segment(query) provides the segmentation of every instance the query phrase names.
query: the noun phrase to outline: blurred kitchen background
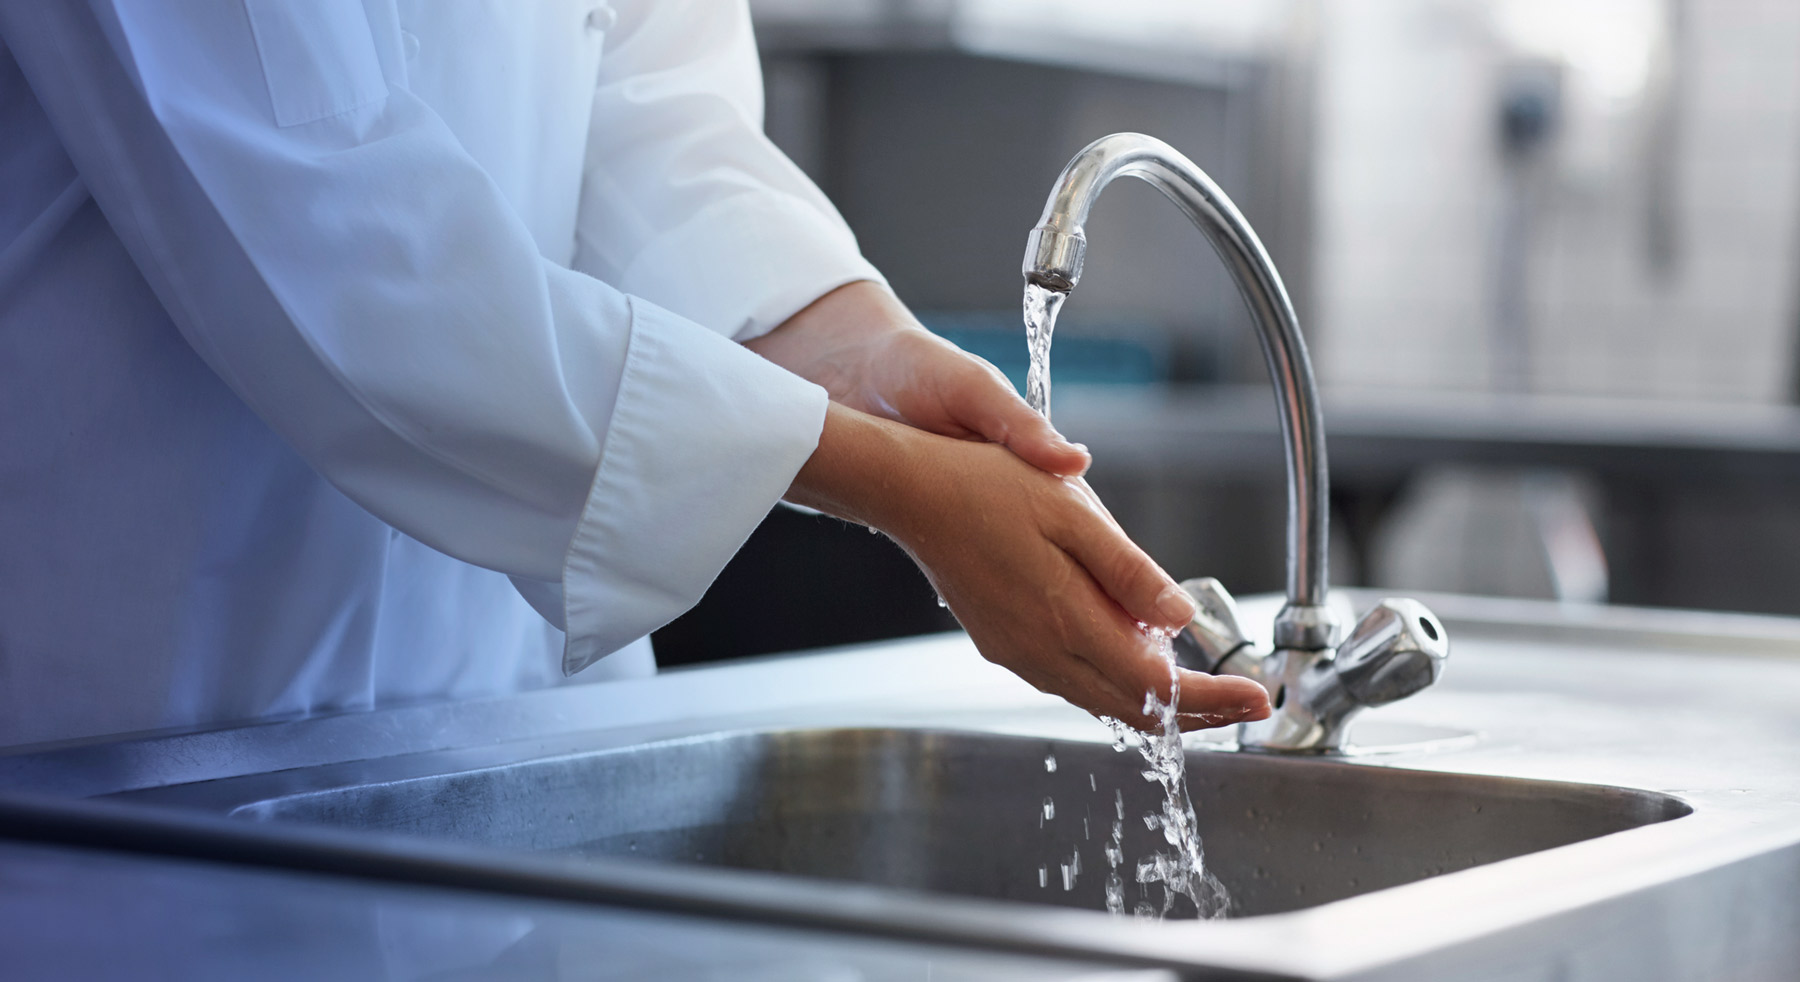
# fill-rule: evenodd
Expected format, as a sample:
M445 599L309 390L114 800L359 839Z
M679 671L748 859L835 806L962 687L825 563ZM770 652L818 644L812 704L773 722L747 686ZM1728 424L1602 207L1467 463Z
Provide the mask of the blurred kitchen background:
M1019 311L1023 243L1062 164L1095 137L1127 129L1156 135L1192 157L1234 198L1276 259L1302 320L1323 392L1333 478L1333 584L1800 615L1800 366L1794 341L1800 322L1800 2L1778 0L751 0L764 57L768 133L837 203L872 259L926 324L1023 380L1026 353ZM1281 588L1285 496L1273 400L1249 317L1216 256L1180 215L1145 184L1120 180L1103 197L1089 226L1089 265L1055 332L1053 414L1063 432L1094 449L1092 482L1130 534L1178 578L1214 574L1240 595ZM953 628L922 576L890 541L832 520L777 508L695 610L656 635L665 666Z

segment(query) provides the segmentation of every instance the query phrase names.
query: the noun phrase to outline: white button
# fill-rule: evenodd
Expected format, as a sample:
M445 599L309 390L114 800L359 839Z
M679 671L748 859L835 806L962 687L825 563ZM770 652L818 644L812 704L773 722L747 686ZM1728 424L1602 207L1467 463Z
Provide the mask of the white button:
M617 14L610 6L602 5L591 10L586 19L586 26L590 31L603 32L610 30L616 22Z
M403 30L401 34L404 58L408 61L414 60L420 51L420 43L416 35Z

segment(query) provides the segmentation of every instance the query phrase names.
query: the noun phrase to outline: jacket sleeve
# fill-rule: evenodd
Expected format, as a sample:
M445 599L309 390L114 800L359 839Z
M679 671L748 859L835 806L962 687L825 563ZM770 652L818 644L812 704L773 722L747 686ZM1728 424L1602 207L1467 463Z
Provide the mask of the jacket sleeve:
M762 132L763 88L745 0L613 0L618 18L608 37L592 112L574 266L741 341L763 334L824 293L847 282L883 278L861 255L852 233L827 198Z
M384 521L449 555L511 575L523 595L568 635L563 668L572 673L669 620L692 604L779 496L816 445L826 404L824 392L680 315L542 258L522 222L437 116L405 89L398 26L377 0L183 0L77 0L0 5L1 32L100 208L184 336L213 369L324 477Z

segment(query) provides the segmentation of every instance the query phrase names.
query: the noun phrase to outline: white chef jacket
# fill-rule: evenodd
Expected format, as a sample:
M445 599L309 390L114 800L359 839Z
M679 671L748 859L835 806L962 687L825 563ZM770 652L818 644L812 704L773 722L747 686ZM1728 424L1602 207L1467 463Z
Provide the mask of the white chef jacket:
M626 647L586 676L653 671L642 637L693 604L816 448L826 395L740 346L837 285L877 277L828 201L760 134L761 86L743 0L180 0L61 0L0 6L0 745L499 693L552 684Z

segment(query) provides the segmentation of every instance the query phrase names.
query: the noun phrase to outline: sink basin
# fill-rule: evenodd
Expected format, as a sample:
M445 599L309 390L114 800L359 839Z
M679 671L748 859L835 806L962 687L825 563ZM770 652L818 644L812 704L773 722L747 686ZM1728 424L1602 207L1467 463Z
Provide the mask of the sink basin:
M928 892L1101 910L1107 869L1104 847L1122 802L1127 909L1143 898L1161 904L1161 888L1146 898L1134 881L1134 862L1163 844L1141 817L1160 804L1160 789L1140 777L1140 757L1102 744L927 729L825 728L728 733L459 768L412 760L411 773L391 778L366 774L336 787L327 776L288 773L162 789L153 797L220 809L248 819L321 824L576 856L625 856L772 871ZM1189 777L1209 866L1232 896L1231 916L1246 917L1296 910L1683 816L1690 807L1668 795L1603 786L1422 771L1345 762L1198 750L1189 752ZM1078 853L1079 869L1066 883L1062 867Z
M1115 754L1087 715L1026 686L953 635L664 673L652 678L194 732L162 733L0 754L0 794L69 800L97 814L0 809L11 837L281 868L437 889L470 890L1178 971L1180 978L1289 978L1331 982L1474 977L1655 980L1787 978L1800 960L1800 717L1800 622L1433 597L1430 602L1459 640L1457 669L1429 692L1360 722L1351 735L1364 753L1346 760L1258 756L1190 742L1190 776L1210 866L1237 900L1233 920L1139 924L1100 914L1113 793L1124 796L1128 863L1157 845L1140 818L1157 800L1135 753ZM1060 865L1079 850L1083 869L1064 892ZM158 806L101 818L97 810L132 802ZM1247 618L1267 623L1282 601L1273 596Z

